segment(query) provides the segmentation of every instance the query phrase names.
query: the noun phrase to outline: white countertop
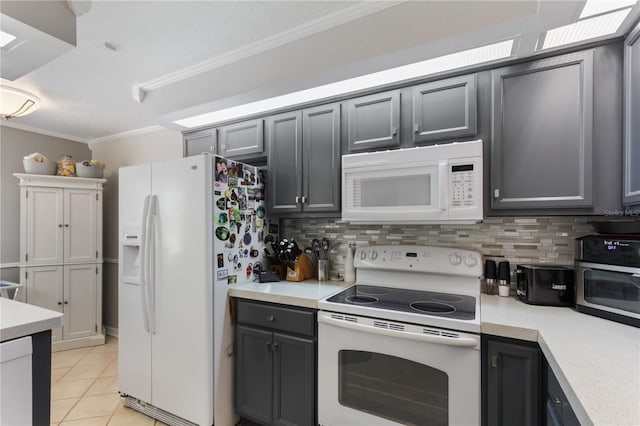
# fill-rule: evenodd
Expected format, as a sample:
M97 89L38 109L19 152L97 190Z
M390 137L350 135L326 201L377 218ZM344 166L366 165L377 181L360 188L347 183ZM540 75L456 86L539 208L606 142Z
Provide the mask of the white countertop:
M481 333L538 342L546 358L582 425L640 425L640 329L587 315L568 308L534 306L523 303L513 297L492 296L483 294L481 298Z
M255 283L236 285L230 287L229 292L229 296L290 305L312 308L317 308L317 302L354 284L341 281L325 281L321 282L314 280L305 280L307 281L295 282L285 281L265 283Z
M5 341L29 335L61 326L63 313L61 313L2 297L0 297L0 341Z

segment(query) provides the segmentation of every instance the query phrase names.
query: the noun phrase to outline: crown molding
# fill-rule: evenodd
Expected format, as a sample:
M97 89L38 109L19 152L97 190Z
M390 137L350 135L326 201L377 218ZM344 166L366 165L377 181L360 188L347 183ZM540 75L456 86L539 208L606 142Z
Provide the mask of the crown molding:
M150 91L173 84L186 79L238 61L246 58L284 45L303 38L395 6L403 3L408 0L386 1L364 2L322 17L310 22L284 31L278 34L244 46L213 58L206 60L172 73L141 83L132 86L132 96L137 102L142 103L146 95Z
M89 144L90 140L85 138L81 138L76 136L59 133L30 126L13 122L8 120L3 120L5 121L0 122L0 126L4 126L30 132L72 141L84 143Z
M157 125L147 127L119 133L107 136L94 139L88 141L89 147L92 149L98 144L128 137L165 130L169 130L167 128Z

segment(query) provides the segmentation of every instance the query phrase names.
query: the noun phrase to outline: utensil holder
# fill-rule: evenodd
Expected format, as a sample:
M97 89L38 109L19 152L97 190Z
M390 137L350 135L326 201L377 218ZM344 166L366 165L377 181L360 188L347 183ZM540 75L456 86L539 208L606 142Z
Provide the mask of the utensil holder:
M321 281L328 281L329 279L329 260L327 259L319 259L318 262L318 280Z

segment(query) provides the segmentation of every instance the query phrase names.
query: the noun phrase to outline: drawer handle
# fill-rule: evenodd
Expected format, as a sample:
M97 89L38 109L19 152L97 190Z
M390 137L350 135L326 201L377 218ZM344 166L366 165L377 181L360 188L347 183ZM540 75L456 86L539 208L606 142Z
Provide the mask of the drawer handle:
M271 315L269 315L266 317L267 321L274 322L275 322L275 318L276 320L275 316Z

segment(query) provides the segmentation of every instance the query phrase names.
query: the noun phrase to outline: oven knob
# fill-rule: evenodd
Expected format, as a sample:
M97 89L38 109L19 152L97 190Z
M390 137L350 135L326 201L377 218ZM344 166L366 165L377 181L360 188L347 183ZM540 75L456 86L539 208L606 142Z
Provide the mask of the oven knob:
M367 255L365 251L361 251L360 254L360 258L363 260L365 260L367 256Z
M449 256L449 260L452 265L458 265L462 262L462 258L457 254L452 254Z
M370 252L369 257L371 260L375 260L378 256L378 253L374 250Z
M466 258L465 259L465 263L468 267L472 267L476 265L477 263L477 259L474 257L468 257Z

